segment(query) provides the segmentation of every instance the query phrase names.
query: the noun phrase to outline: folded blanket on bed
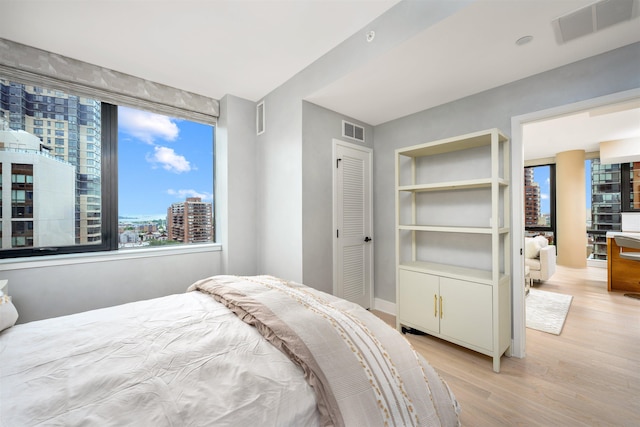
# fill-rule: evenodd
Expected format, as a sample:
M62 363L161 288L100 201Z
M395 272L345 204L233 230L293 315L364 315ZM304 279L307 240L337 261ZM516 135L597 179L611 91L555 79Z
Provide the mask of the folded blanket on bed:
M357 305L308 287L269 276L238 277L234 276L215 276L194 283L189 289L208 293L225 305L247 323L256 327L263 336L301 366L309 383L316 393L323 424L329 426L459 426L457 403L447 386L428 363L420 356L398 332L373 315Z

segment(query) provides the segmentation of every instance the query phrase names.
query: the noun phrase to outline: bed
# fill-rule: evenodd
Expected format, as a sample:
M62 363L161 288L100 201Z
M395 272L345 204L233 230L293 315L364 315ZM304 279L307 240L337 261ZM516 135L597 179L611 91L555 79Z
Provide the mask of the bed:
M185 293L14 326L0 333L0 426L64 425L243 426L458 426L459 406L445 382L398 332L361 307L309 287L270 276L215 276L195 282Z

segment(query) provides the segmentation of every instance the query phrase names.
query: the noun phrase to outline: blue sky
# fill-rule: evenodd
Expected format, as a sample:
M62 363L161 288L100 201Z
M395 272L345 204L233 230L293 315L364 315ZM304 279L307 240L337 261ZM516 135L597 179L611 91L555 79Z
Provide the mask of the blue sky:
M119 216L143 218L165 218L167 209L173 203L183 201L188 197L201 197L203 201L213 202L213 130L212 126L150 113L124 107L118 107L118 132Z
M550 167L546 166L542 166L534 168L534 181L539 183L541 195L541 214L550 214L550 176L549 178ZM591 165L590 167L591 161L587 160L585 164L585 175L586 207L588 211L591 207Z
M534 181L538 183L540 188L541 204L541 214L550 214L550 178L549 174L550 168L547 166L543 166L541 167L536 167L534 170Z

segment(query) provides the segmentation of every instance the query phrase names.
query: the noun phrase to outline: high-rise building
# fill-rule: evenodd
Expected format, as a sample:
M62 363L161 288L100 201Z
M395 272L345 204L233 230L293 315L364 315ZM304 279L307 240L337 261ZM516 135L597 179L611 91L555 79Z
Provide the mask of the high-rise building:
M0 116L0 248L4 249L34 247L63 246L73 245L75 241L75 220L73 206L75 202L75 167L71 164L53 157L43 146L39 138L24 131L9 130Z
M187 198L185 202L174 203L167 209L167 232L169 240L174 240L186 243L214 242L213 212L211 203L202 202L200 197L194 197L192 198Z
M75 211L74 239L76 244L83 244L100 242L102 237L101 192L101 105L99 101L78 96L68 95L60 91L12 82L0 78L0 117L4 116L10 129L26 131L39 139L43 149L59 160L73 165L75 169L75 199L72 203Z
M607 252L606 231L621 231L621 164L601 164L599 159L593 159L591 163L591 228L594 232L590 233L593 240L593 259L607 259Z
M524 203L525 223L525 227L528 226L535 227L540 225L540 188L538 183L534 181L534 168L524 168Z

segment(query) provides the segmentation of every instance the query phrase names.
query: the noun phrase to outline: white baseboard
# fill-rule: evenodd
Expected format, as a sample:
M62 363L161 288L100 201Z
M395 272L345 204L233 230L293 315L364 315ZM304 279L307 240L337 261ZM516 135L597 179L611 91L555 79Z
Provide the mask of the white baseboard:
M374 309L394 316L396 315L396 304L382 299L376 298L374 298Z

